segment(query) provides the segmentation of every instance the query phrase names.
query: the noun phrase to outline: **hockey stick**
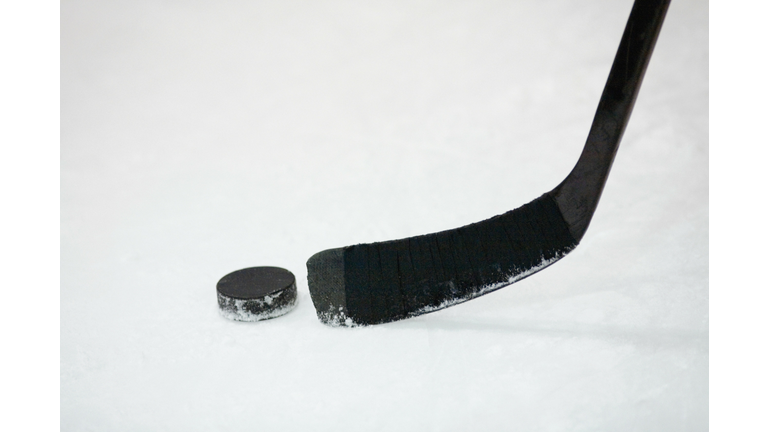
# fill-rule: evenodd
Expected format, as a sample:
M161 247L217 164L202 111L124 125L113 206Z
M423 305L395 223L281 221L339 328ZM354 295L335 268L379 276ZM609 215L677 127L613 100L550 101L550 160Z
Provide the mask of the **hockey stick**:
M307 261L309 290L319 318L325 324L350 326L384 323L428 313L472 299L515 282L547 267L571 251L584 236L596 208L636 98L669 4L671 0L635 0L582 154L572 172L554 189L522 207L487 220L451 230L398 240L350 246L318 252Z

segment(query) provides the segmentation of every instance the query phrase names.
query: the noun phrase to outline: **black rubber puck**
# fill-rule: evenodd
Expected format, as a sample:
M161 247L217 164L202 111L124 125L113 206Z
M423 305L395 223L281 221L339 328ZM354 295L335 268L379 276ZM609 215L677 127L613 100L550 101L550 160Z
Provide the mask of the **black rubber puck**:
M217 293L220 315L230 319L240 321L258 321L278 317L291 311L296 306L297 293L295 277L290 271L277 267L254 267L235 271L221 278L217 284Z

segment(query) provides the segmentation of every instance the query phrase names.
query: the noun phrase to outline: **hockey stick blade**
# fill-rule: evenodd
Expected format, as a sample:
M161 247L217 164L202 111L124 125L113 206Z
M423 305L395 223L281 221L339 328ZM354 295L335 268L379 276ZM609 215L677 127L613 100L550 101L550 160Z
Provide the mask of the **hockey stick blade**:
M446 231L397 240L336 248L317 253L307 261L309 290L319 319L326 324L347 326L379 324L417 316L467 301L513 283L551 265L575 248L583 237L593 216L635 101L669 4L671 0L635 0L583 151L575 167L562 183L539 198L517 209L474 224Z

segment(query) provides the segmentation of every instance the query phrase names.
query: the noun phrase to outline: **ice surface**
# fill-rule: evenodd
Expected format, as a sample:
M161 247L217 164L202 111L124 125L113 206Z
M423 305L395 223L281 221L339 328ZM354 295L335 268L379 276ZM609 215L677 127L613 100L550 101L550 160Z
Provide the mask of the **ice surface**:
M333 247L394 239L459 227L521 206L556 186L572 168L580 154L632 1L442 2L248 2L69 1L61 3L61 430L287 431L396 430L698 431L707 429L709 348L708 282L708 2L674 0L597 212L581 244L560 262L524 280L460 305L400 322L348 329L327 327L317 320L307 289L305 261L314 253ZM256 324L221 319L214 294L217 280L234 269L265 265L285 267L296 275L299 305L289 314Z

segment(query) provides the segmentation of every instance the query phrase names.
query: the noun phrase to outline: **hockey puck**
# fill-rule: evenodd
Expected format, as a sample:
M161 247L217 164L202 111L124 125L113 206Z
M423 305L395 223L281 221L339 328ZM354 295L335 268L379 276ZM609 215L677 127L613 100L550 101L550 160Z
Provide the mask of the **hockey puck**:
M229 319L240 321L258 321L278 317L291 311L296 306L297 293L295 277L290 271L277 267L253 267L236 271L228 274L219 280L216 287L220 314Z

